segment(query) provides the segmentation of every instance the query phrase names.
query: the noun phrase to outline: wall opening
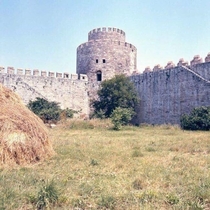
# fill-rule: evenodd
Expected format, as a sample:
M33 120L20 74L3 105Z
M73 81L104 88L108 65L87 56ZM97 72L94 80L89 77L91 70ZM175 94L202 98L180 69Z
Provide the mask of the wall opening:
M98 59L96 59L96 63L98 63Z
M100 70L96 72L97 81L102 81L102 72Z
M106 63L106 61L107 60L103 59L103 63Z

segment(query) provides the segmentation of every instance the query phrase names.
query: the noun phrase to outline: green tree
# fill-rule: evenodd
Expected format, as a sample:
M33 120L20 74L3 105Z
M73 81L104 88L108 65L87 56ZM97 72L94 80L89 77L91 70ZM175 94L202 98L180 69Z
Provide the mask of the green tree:
M190 114L189 115L185 115L181 116L180 123L181 123L181 127L186 130L210 130L210 106L208 107L204 107L204 106L202 107L194 108Z
M136 91L134 85L129 78L123 75L116 75L115 77L109 80L106 80L101 83L101 87L98 92L98 99L93 102L94 111L96 116L102 115L102 112L105 117L105 118L109 118L114 110L118 107L124 108L128 108L134 112L136 106L138 105L139 99Z

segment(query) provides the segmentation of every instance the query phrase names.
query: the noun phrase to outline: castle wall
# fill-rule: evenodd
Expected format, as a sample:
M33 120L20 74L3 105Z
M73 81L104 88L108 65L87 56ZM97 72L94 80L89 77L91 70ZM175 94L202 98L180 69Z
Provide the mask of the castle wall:
M3 72L1 67L0 76L0 82L5 86L11 89L19 95L22 99L26 105L30 100L34 100L38 97L44 98L50 101L55 101L60 103L61 108L70 108L78 111L81 110L81 115L89 116L89 107L88 88L87 75L80 75L80 79L78 79L78 75L70 75L66 73L62 74L63 73L57 73L55 78L55 73L49 72L48 77L46 71L42 72L42 77L36 69L31 76L31 70L26 70L24 75L21 69L17 70L17 74L15 74L14 69L8 68L7 71L9 73Z
M210 70L210 63L203 63L201 64L197 64L196 69L201 71L206 72L207 78L202 77L187 67L183 66L174 67L174 68L144 73L139 75L135 75L131 77L132 81L133 81L138 92L139 96L141 100L140 105L138 116L138 123L161 124L167 123L176 124L180 124L180 116L183 114L189 114L191 110L195 107L204 106L210 106L210 82L208 77Z
M137 51L136 47L129 43L125 42L125 34L122 30L110 28L110 29L111 30L104 28L100 29L95 29L89 33L89 41L85 43L80 45L77 49L77 74L87 74L89 81L94 82L98 81L97 74L99 71L101 74L101 80L109 79L113 77L117 74L123 74L130 75L137 69L136 62L136 57Z
M191 66L191 68L192 70L200 75L205 78L209 80L210 80L210 72L208 67L210 64L210 62L208 62L209 64L208 66L207 63L202 63Z
M180 115L187 114L195 107L204 106L210 106L210 53L206 56L205 63L199 55L194 56L193 60L188 64L182 57L176 66L172 61L168 62L164 69L160 65L156 65L152 71L148 66L142 74L136 74L137 70L136 61L137 51L136 47L131 44L126 42L125 36L125 32L116 28L98 28L89 32L88 37L88 42L80 45L77 49L77 74L58 73L35 70L26 69L25 72L21 68L16 70L12 67L8 67L6 72L4 67L0 67L0 81L2 84L18 93L23 100L25 104L37 97L45 98L51 101L59 102L62 108L71 108L75 110L81 110L82 114L88 116L91 109L90 102L97 98L97 91L100 87L101 81L111 78L118 74L124 74L130 77L134 83L141 101L136 119L136 123L162 124L167 123L176 124L180 124Z

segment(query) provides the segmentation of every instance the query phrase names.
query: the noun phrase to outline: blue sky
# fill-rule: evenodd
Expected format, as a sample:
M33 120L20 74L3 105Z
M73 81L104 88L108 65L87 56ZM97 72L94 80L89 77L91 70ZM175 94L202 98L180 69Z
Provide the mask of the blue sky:
M58 72L63 72L76 73L76 48L82 43L87 41L88 33L92 29L100 27L114 27L122 29L126 32L126 40L136 46L138 51L138 69L141 73L146 66L154 67L154 65L159 64L164 67L167 62L171 60L176 63L182 56L185 60L190 61L197 54L204 58L210 51L210 0L204 0L128 0L76 0L0 0L0 66L13 66L16 68L26 68L44 70Z

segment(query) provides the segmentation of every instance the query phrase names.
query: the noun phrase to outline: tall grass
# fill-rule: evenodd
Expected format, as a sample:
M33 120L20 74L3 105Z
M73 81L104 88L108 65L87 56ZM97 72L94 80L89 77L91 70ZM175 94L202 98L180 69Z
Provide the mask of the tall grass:
M210 209L210 132L198 132L182 131L178 127L168 126L153 126L127 127L120 131L112 131L110 122L106 121L85 121L86 125L74 120L50 130L50 135L57 155L46 161L28 168L4 169L0 169L0 209L37 209L37 197L40 193L45 195L41 189L46 186L47 180L53 180L53 186L49 189L53 192L54 200L50 203L50 197L45 197L49 202L50 209ZM71 126L73 122L75 126Z

